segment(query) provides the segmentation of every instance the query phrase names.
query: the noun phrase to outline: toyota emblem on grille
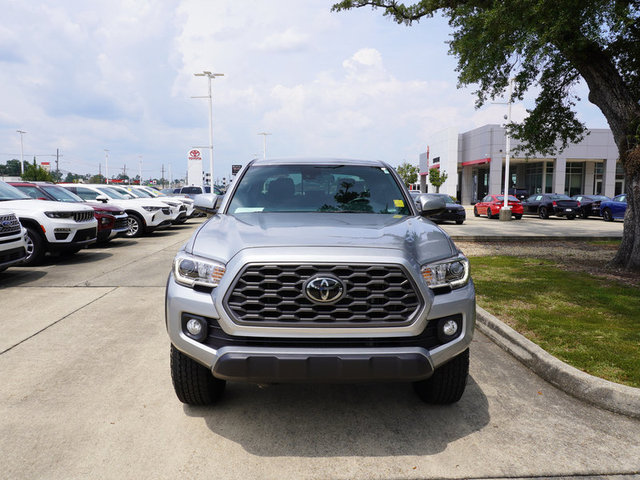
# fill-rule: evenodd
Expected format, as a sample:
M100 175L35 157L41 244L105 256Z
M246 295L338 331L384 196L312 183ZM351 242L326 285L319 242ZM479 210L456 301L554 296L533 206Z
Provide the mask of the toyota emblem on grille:
M341 299L344 294L345 290L343 282L334 276L320 274L309 279L305 285L304 290L307 297L312 301L318 303L332 303Z

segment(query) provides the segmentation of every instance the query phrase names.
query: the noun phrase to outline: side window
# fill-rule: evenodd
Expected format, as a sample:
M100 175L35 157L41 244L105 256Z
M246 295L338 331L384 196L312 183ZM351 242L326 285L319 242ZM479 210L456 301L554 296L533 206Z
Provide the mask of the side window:
M34 199L41 198L45 198L45 195L39 192L37 188L29 186L20 186L22 187L17 187L19 190L28 195L32 198Z
M621 195L618 200L621 202L626 202L626 195Z
M482 201L483 202L489 202L493 199L489 196L485 196Z
M536 196L535 200L537 201L541 201L543 197L542 195L537 195L539 196Z
M75 193L79 196L85 201L90 200L95 200L99 193L94 191L93 190L81 187L77 187Z

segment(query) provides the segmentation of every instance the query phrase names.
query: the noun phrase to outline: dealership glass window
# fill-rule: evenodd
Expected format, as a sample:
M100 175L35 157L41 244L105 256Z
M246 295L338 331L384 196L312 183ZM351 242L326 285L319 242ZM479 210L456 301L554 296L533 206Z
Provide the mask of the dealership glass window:
M553 180L554 164L551 162L547 162L546 165L546 169L545 176L546 174L545 183L545 192L543 193L553 193Z
M535 163L527 164L525 170L526 187L530 194L541 193L542 185L542 163L540 162Z
M624 170L621 163L617 161L616 166L615 189L614 195L620 195L624 190Z
M583 188L584 168L584 162L567 162L565 174L565 193L571 196L582 193Z
M602 189L603 169L604 165L603 162L596 162L594 165L594 184L593 186L595 195L603 195Z

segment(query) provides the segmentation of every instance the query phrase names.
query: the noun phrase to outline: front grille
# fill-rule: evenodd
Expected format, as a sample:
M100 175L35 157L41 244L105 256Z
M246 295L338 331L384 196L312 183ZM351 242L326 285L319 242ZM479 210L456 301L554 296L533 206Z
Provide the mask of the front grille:
M17 217L13 214L9 214L0 216L0 237L3 236L15 235L21 231L21 225Z
M15 261L24 258L26 254L24 247L19 247L10 250L4 251L0 251L0 265Z
M80 242L88 240L95 239L96 237L96 228L87 228L89 229L84 229L77 231L73 239L74 242Z
M342 338L338 337L328 338L287 338L231 336L224 332L216 319L207 318L207 336L202 343L214 349L219 349L225 347L291 348L310 349L353 348L397 348L402 347L406 348L415 347L429 349L436 347L442 344L437 335L437 321L433 320L428 322L425 328L420 334L410 337L376 338L361 337L355 338Z
M94 212L92 211L80 211L78 212L74 212L73 217L76 222L84 222L92 220L94 217Z
M402 326L411 323L422 306L422 298L408 275L400 265L262 265L250 264L245 267L235 279L224 301L226 310L237 324L268 326L314 326L318 327L391 326ZM308 299L303 290L306 280L318 274L330 274L343 281L345 288L344 296L335 304L318 304Z
M128 221L127 217L122 217L124 218L116 218L115 223L113 228L115 229L128 228Z

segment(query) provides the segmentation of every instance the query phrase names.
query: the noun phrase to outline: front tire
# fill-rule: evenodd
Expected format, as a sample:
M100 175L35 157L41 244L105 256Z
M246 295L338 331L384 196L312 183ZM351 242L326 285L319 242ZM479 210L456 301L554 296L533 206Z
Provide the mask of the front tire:
M457 220L454 222L458 225L459 225L463 224L464 220Z
M128 228L124 235L125 237L130 238L134 238L142 236L144 234L145 228L143 219L137 214L132 212L131 213L127 212L128 216L127 220Z
M609 208L605 208L603 212L602 213L602 217L604 221L611 222L613 221L613 216L611 211Z
M488 209L487 207L487 217L488 219L492 219L494 217L492 213L490 206Z
M425 380L414 382L413 386L416 393L424 402L432 404L451 404L457 402L463 395L466 385L469 368L469 348L465 351L444 365L435 370L432 376Z
M473 212L475 217L479 217L480 215L476 207L475 206Z
M226 382L214 377L209 369L196 362L171 345L171 351L170 362L172 382L178 399L183 403L196 406L210 405L216 402L222 395L225 388Z
M539 213L539 218L544 219L548 219L549 217L549 215L546 207L540 207L539 210L538 215Z
M26 251L27 255L20 265L30 266L34 266L41 263L46 253L44 240L37 230L31 227L25 227L27 231L26 240Z

